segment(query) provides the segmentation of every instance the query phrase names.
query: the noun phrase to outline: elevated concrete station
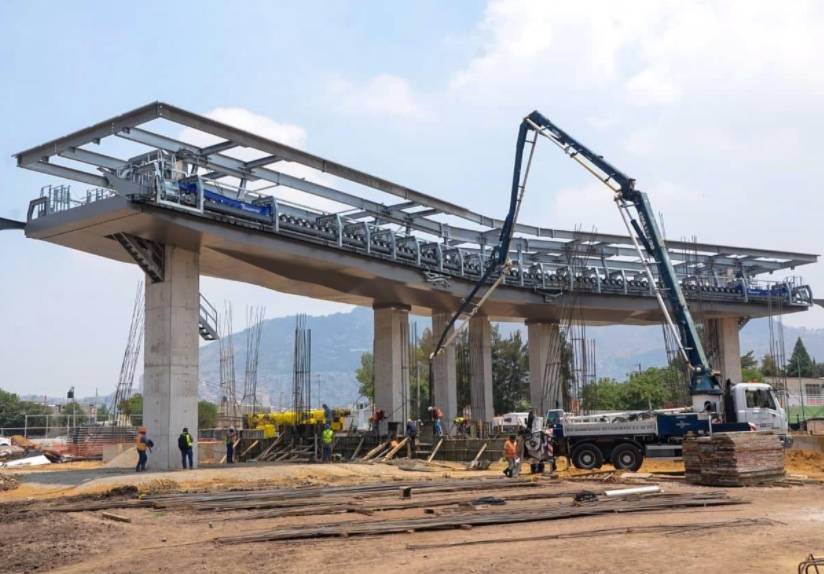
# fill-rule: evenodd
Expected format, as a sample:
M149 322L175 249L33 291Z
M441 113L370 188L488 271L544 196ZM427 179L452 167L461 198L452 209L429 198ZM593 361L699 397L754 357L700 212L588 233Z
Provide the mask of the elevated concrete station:
M177 467L175 437L181 427L197 428L198 332L213 331L200 312L199 276L204 275L246 282L284 292L374 308L376 405L397 422L408 416L408 314L432 315L435 332L441 330L481 274L497 243L502 221L354 169L164 103L154 103L17 154L18 166L85 185L81 192L66 183L47 185L30 205L26 222L0 221L4 227L23 227L27 236L141 266L146 273L144 419L157 443L156 464ZM472 413L476 420L492 419L491 321L525 321L528 325L532 402L540 410L549 407L546 364L557 359L559 326L572 310L588 324L659 324L662 318L629 237L518 225L510 256L515 263L503 283L469 324ZM738 329L748 319L804 310L813 304L811 289L796 277L767 282L762 276L817 261L817 255L684 242L667 242L670 253L696 317L718 336L715 364L725 377L740 381ZM434 400L451 420L457 412L455 349L447 349L434 363ZM216 143L202 145L205 136Z

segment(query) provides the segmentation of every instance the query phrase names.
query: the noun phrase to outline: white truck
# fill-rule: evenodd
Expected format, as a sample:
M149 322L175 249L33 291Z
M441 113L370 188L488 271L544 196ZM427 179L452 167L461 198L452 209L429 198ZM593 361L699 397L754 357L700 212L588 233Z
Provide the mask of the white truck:
M637 470L646 458L677 458L681 456L683 439L689 433L704 435L716 432L749 430L772 431L788 444L790 440L786 413L779 403L771 386L763 383L740 383L729 387L724 400L734 406L735 420L722 422L716 417L686 409L680 410L642 411L618 413L621 416L611 416L607 413L593 417L576 417L559 410L551 410L546 413L546 427L551 429L554 456L567 456L575 467L582 469L596 469L608 462L618 469Z

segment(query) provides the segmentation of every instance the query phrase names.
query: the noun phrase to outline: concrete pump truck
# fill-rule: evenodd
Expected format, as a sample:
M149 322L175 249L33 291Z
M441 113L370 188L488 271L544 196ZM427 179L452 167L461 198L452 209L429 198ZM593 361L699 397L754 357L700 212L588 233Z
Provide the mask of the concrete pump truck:
M526 431L525 452L538 464L548 459L546 441L551 441L555 456L567 456L577 468L596 469L607 461L619 469L638 470L645 457L679 457L683 438L690 432L699 435L721 432L758 430L772 431L787 442L788 429L787 418L771 387L765 384L725 381L723 386L707 357L646 193L636 189L635 180L629 177L535 110L522 121L518 135L511 196L522 196L537 137L542 136L549 140L613 191L614 199L661 311L665 326L678 344L678 350L689 371L689 390L692 406L686 408L633 413L629 415L594 421L572 416L559 409L547 411L544 423Z

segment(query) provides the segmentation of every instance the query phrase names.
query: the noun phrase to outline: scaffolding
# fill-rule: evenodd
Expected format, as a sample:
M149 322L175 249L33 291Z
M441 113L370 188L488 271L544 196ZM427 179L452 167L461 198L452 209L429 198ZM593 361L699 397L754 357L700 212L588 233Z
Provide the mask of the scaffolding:
M112 419L117 424L128 424L128 416L121 412L121 404L130 399L133 392L133 385L137 363L141 352L144 332L144 287L143 282L139 280L134 301L127 343L122 362L118 381L110 410L112 414Z

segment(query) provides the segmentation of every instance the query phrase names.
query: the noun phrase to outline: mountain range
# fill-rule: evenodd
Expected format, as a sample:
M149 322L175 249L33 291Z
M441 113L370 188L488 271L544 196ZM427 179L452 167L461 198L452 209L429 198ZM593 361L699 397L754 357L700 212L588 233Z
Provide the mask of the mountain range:
M373 321L371 308L355 308L351 312L308 317L308 326L311 330L312 347L311 362L313 404L347 405L358 397L358 384L355 377L362 353L372 351ZM666 354L661 327L610 326L586 328L586 338L595 340L597 377L612 377L622 381L630 371L666 364ZM287 408L291 403L292 371L294 356L295 316L288 316L263 321L257 379L258 397L264 404ZM217 401L220 376L220 360L219 343L213 342L200 347L201 398ZM741 353L752 351L759 359L770 350L769 324L765 318L749 322L741 331ZM824 359L824 329L810 329L785 326L783 330L787 358L797 338L801 337L811 356ZM237 392L243 387L248 328L233 334ZM515 323L499 323L501 336L507 337L519 330L526 341L526 327ZM411 322L416 323L419 334L431 325L428 317L410 317Z

